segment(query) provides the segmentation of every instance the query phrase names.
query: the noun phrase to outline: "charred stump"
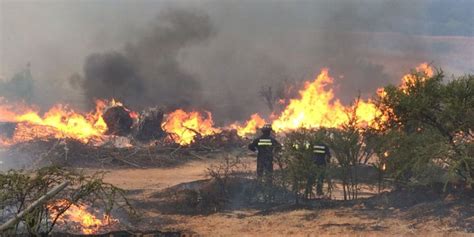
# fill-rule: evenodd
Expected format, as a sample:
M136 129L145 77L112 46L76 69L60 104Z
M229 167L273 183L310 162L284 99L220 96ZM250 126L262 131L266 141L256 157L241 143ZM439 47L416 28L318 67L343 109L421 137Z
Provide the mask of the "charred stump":
M121 106L115 106L109 108L104 112L103 117L104 121L106 124L108 129L106 134L110 135L125 136L130 134L132 125L133 125L133 120L128 110Z
M163 121L164 116L164 112L157 108L151 108L143 111L140 115L139 121L136 132L135 136L137 140L144 141L156 140L162 138L167 134L163 130L161 126Z

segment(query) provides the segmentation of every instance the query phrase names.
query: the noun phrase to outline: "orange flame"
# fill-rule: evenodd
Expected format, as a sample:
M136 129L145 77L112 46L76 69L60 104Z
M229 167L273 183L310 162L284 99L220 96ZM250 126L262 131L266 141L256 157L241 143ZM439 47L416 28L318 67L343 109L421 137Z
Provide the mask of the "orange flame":
M281 100L280 103L287 104L286 108L279 114L273 114L270 118L273 123L273 129L278 132L302 128L337 127L349 121L347 113L357 105L356 117L360 126L366 126L377 127L375 120L381 113L371 100L364 101L360 99L355 106L345 106L336 98L332 89L333 79L329 75L328 69L323 69L314 81L306 82L303 89L299 91L299 97L288 101ZM0 121L18 123L12 139L0 139L0 145L6 145L38 138L52 137L59 138L73 138L84 142L103 139L107 127L102 117L103 111L109 106L123 105L113 99L110 103L100 100L96 102L96 111L85 114L78 113L66 106L57 105L41 116L36 109L28 106L7 104L0 97ZM188 112L178 109L167 116L163 125L165 131L173 134L173 140L182 145L186 145L192 143L197 135L206 136L221 132L220 128L214 127L214 123L210 112L206 112L207 117L198 112ZM258 114L253 114L249 120L244 123L235 123L223 129L236 129L239 136L255 133L257 129L265 124L265 120ZM426 80L433 76L433 70L426 62L416 67L416 72L421 73L421 80ZM400 88L405 91L420 78L410 74L403 76ZM386 92L382 88L376 91L381 98L386 97ZM134 120L138 120L138 114L132 111L128 111Z
M60 225L70 226L67 224L72 223L73 225L72 227L78 228L84 234L93 234L98 232L101 227L111 224L113 222L118 222L118 220L114 219L107 215L103 215L101 219L87 210L87 206L83 204L72 204L65 200L59 200L47 206L50 213L50 217L53 218L58 214L58 208L64 207L71 204L69 208L58 218L57 223Z
M419 80L421 80L421 82L425 81L432 77L434 75L433 70L433 68L427 63L423 63L416 67L416 68L414 72L420 75L417 76L412 74L412 73L404 75L402 78L402 83L400 87L406 94L409 86L414 84L415 83Z
M402 77L401 82L398 88L401 89L404 94L409 94L409 88L419 82L424 82L430 79L434 75L434 71L432 67L427 63L422 63L413 70L413 72L405 75ZM382 116L382 120L387 121L388 118L391 117L394 119L396 119L391 108L384 108L386 110ZM376 93L379 98L383 100L387 97L387 93L383 88L379 88Z
M413 72L405 75L402 77L400 86L399 87L405 94L408 93L408 88L413 85L418 81L424 82L424 81L428 80L434 75L434 71L432 67L427 63L422 63L418 66L417 66ZM383 98L387 96L387 94L384 88L379 88L377 91L377 95L381 98ZM416 75L412 74L414 73L418 75Z
M242 137L249 134L255 134L258 128L263 127L264 123L265 125L265 120L262 118L257 114L253 114L249 120L244 123L246 124L243 125L239 123L234 123L229 126L230 129L234 129L237 130L237 134Z
M356 114L358 125L364 127L369 126L374 128L378 128L378 124L375 120L379 115L382 120L388 119L387 115L382 115L380 111L372 100L365 101L361 100L352 106L344 106L339 100L335 98L332 88L330 87L333 83L333 78L330 77L328 69L323 69L313 82L306 82L303 89L299 91L299 98L290 100L287 106L280 115L272 114L273 125L273 129L278 132L291 130L301 128L338 127L345 123L349 120L347 112L357 106ZM254 114L243 126L237 122L228 127L236 129L240 137L251 133L256 133L256 126L261 126L266 122L258 114ZM416 67L415 72L420 73L424 81L433 75L433 70L427 63L423 63ZM413 83L418 79L411 74L407 74L402 79L402 83L399 88L407 88L409 84ZM377 95L382 98L387 95L383 88L378 88Z
M327 87L333 84L333 78L330 77L328 69L323 69L313 82L306 82L304 88L299 92L300 98L290 100L289 104L281 114L273 122L273 127L275 131L285 131L303 127L304 128L333 127L337 127L348 121L348 117L346 113L350 107L343 106L339 100L334 98L334 94L332 89ZM368 125L372 124L379 112L375 105L370 101L358 101L356 115L359 121Z
M208 118L204 118L200 113L195 111L189 112L185 112L184 110L178 109L168 115L165 122L163 127L166 132L173 134L173 138L176 143L183 145L187 145L193 142L196 136L208 136L217 133L221 132L221 130L217 128L214 128L214 123L210 112L206 112Z
M37 109L22 105L9 105L0 100L0 121L5 122L18 122L13 138L8 141L4 139L3 144L10 144L23 141L27 141L38 138L54 137L55 138L73 138L87 143L90 139L100 138L107 129L107 127L102 117L102 113L107 104L105 101L97 101L95 111L87 114L82 114L74 111L74 110L60 104L53 107L42 116L39 113Z

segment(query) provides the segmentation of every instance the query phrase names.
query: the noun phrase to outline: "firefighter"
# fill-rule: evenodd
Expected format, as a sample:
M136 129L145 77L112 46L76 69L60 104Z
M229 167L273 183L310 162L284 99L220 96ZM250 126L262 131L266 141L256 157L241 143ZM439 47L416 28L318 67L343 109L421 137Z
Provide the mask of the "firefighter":
M257 158L257 178L260 180L265 177L267 177L271 183L271 178L273 171L273 159L274 153L281 149L281 145L276 139L271 136L272 128L271 124L266 124L261 128L262 135L253 140L253 142L247 147L252 151L258 151Z
M326 169L327 163L329 163L331 156L329 148L325 144L321 143L315 143L312 148L313 150L312 155L313 153L313 160L317 167L317 171L316 176L317 180L316 185L316 190L317 196L322 196L324 195L323 190L323 184L325 177L326 173Z

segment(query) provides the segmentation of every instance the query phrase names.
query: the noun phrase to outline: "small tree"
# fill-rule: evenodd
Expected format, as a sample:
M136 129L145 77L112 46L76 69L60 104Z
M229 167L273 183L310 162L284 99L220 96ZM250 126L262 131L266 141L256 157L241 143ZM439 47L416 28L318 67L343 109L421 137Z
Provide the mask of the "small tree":
M328 130L324 128L318 129L308 129L302 128L297 130L287 133L284 140L283 145L284 146L282 158L283 168L280 176L283 180L282 185L290 189L295 193L296 197L301 196L307 198L311 196L312 192L313 179L316 178L318 173L321 172L321 168L316 165L313 159L313 149L312 145L327 141L326 138L329 135ZM328 184L328 191L330 194L332 188L330 176L326 176L326 181Z
M128 210L133 210L124 195L123 191L110 184L102 182L102 174L98 173L92 176L88 176L58 167L47 167L37 170L32 174L20 171L14 171L12 170L0 175L0 206L4 216L9 217L22 211L33 202L57 185L65 181L69 181L69 186L65 189L39 207L35 208L30 212L7 232L9 234L19 234L23 233L25 229L31 236L38 236L50 233L54 228L60 218L72 205L79 204L96 205L102 207L107 216L112 209L118 206L126 206Z
M386 141L392 144L390 155L393 159L389 158L392 167L388 168L396 179L408 182L418 182L423 178L419 176L424 171L429 170L434 167L448 172L446 182L455 177L460 177L474 188L474 158L471 150L473 145L474 109L474 77L470 75L451 80L448 84L443 84L444 74L440 69L431 77L423 72L413 72L411 76L412 80L401 87L389 86L384 88L385 94L379 98L379 107L387 118L383 125L386 129L386 134L391 134Z
M346 113L348 117L348 121L339 128L331 129L331 135L326 138L326 142L331 149L338 164L342 171L342 180L344 199L358 199L359 181L358 167L363 164L366 164L375 152L373 144L375 140L371 139L372 130L362 125L357 116L357 112L359 100L356 100L354 104Z
M287 181L283 183L295 193L297 199L298 201L298 196L303 196L302 191L306 189L308 185L308 178L314 173L315 167L311 159L311 150L308 149L311 138L311 134L313 131L304 128L287 133L284 141L283 142L283 157L282 161L284 169L283 170L284 176L281 176Z

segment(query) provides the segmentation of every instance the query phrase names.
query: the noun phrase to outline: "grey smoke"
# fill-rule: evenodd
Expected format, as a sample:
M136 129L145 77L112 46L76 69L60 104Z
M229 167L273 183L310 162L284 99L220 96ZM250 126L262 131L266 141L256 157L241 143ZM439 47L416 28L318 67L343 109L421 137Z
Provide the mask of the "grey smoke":
M211 111L218 122L223 123L246 119L252 113L270 113L257 93L262 85L277 86L287 79L297 84L304 80L311 80L324 67L329 67L330 73L335 79L335 94L346 104L360 93L363 97L370 97L377 87L395 82L411 68L424 61L433 62L450 73L460 74L472 71L474 48L474 20L472 0L331 0L297 1L247 0L235 1L210 0L198 1L130 1L126 0L106 1L70 1L64 0L24 1L2 0L0 4L1 9L0 78L10 79L30 61L35 88L32 100L45 108L59 101L79 106L98 98L114 97L137 109L151 105L207 109Z
M198 76L188 72L178 62L178 53L184 47L207 40L213 34L214 30L208 15L195 10L177 9L169 9L154 20L152 28L142 34L136 42L130 42L120 51L115 51L100 53L95 53L87 57L84 67L84 78L82 85L86 97L92 100L102 98L116 98L136 109L157 105L187 107L202 104L201 85Z

